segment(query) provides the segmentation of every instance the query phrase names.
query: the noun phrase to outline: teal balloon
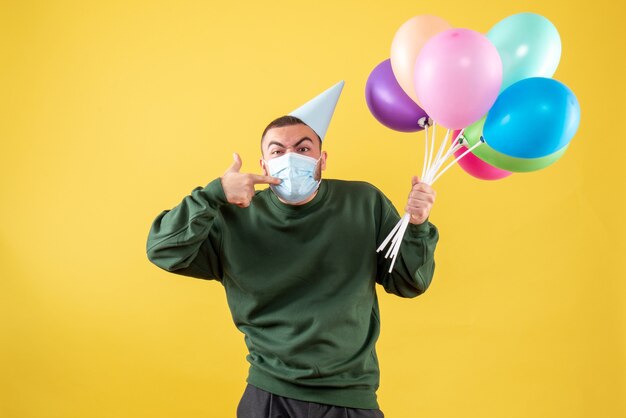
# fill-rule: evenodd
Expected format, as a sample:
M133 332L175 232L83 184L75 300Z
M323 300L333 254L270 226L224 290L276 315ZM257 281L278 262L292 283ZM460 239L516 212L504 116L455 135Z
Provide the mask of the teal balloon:
M557 28L546 18L536 13L519 13L508 17L497 23L485 36L494 44L500 55L503 67L503 78L501 92L509 86L522 79L533 77L542 77L551 78L557 69L561 54L561 40Z

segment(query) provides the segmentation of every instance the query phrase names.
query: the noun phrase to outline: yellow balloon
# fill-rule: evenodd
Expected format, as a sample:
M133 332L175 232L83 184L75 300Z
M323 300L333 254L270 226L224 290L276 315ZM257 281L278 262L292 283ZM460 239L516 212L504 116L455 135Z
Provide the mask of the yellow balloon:
M417 57L424 44L433 36L439 33L452 28L444 19L431 15L419 15L413 17L407 21L396 31L391 45L390 60L394 75L399 84L406 93L419 105L420 105L415 92L413 79L414 65Z

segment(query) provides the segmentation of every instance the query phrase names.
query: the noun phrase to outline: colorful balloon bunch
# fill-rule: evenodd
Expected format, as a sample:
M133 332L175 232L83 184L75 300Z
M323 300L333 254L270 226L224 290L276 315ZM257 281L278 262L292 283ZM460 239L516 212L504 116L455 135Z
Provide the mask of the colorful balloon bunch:
M454 28L437 16L423 15L412 17L398 29L393 39L390 58L380 63L369 75L365 89L367 105L374 117L385 126L403 132L425 131L425 153L421 180L431 185L456 162L469 174L483 180L501 179L515 172L529 172L547 167L562 156L579 126L580 108L574 93L564 84L551 78L559 64L561 53L561 41L558 31L548 19L535 13L520 13L508 17L497 23L485 36L470 29ZM392 258L391 271L410 217L406 214L377 250L381 251L390 243L386 256ZM448 129L435 155L436 124ZM443 168L443 164L452 156L457 157ZM429 129L432 125L432 134L429 142Z

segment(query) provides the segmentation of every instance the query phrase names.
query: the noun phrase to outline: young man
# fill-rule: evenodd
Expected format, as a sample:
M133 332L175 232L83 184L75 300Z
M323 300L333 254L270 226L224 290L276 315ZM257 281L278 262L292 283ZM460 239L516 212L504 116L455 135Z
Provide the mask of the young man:
M320 174L326 167L327 153L322 150L322 143L344 82L340 82L289 115L274 120L264 131L261 142L263 175L240 172L241 160L236 153L233 163L223 176L212 181L205 187L197 187L177 206L158 215L149 232L147 250L149 261L170 272L198 278L219 280L224 287L235 325L245 336L250 366L246 389L237 408L237 417L383 417L375 395L379 384L379 369L375 346L380 331L380 317L375 285L380 283L387 292L409 298L420 295L429 287L435 269L434 252L439 237L437 229L428 219L436 195L432 188L414 178L405 210L412 216L393 270L389 273L389 260L375 250L401 218L385 195L369 183L323 179ZM268 184L269 188L255 192L254 184Z

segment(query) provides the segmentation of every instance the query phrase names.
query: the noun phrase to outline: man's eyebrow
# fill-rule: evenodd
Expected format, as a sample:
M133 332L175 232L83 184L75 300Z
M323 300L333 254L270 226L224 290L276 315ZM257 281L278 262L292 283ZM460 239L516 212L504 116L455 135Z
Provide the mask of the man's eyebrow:
M293 146L296 147L302 143L303 142L307 140L311 142L314 142L308 137L304 137L302 138Z
M303 142L307 140L311 142L314 142L308 137L306 136L302 138L293 146L296 147L302 143ZM282 144L276 141L270 141L268 144L268 148L272 145L277 145L283 148L287 148Z
M274 141L270 141L267 146L268 148L272 145L277 145L283 148L284 148L286 147L282 144L278 142Z

